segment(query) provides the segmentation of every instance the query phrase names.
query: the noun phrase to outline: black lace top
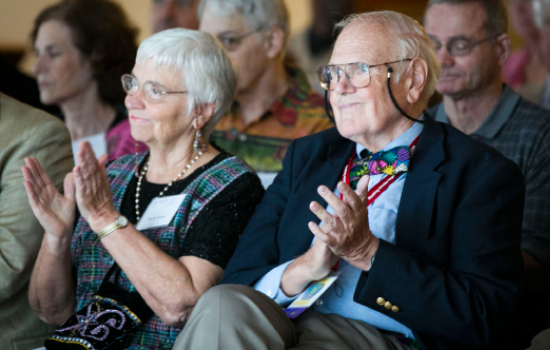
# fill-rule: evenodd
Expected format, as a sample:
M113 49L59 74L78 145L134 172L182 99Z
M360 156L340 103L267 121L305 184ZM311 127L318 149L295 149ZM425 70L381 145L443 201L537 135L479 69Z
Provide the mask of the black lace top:
M252 215L256 206L263 196L264 190L258 177L254 174L249 173L241 176L215 197L206 205L191 224L184 238L185 247L182 256L190 255L205 259L221 267L225 268L234 251L239 237ZM211 167L229 157L228 153L221 153L205 165L197 169L184 179L174 182L163 196L177 195L181 193L188 185L205 171ZM134 176L131 181L124 196L120 210L122 215L126 216L131 223L136 224L137 218L135 210L135 197L138 178ZM159 195L166 185L150 183L144 177L142 181L139 201L141 216L153 199Z

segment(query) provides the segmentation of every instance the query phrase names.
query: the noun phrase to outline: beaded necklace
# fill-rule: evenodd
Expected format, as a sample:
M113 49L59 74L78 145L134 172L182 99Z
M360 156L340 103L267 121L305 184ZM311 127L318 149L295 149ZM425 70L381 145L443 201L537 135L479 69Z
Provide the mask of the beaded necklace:
M142 181L148 170L149 159L140 173L137 184L135 198L135 205L137 222L139 222L141 216L140 213L139 199ZM168 189L172 186L174 182L181 178L187 171L200 157L203 153L202 151L198 151L196 156L191 160L189 164L186 165L184 170L177 175L173 180L169 182L156 198L163 196Z

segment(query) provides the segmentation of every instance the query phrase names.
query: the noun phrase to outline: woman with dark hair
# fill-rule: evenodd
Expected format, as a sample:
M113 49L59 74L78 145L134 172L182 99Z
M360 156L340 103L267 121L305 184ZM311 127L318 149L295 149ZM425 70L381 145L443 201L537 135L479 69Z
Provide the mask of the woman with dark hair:
M120 86L120 76L132 69L137 49L136 40L137 31L130 23L120 6L110 0L65 0L43 10L35 20L32 37L37 60L33 69L37 76L41 102L45 104L59 106L71 135L75 155L80 141L89 140L97 156L108 152L110 161L123 154L120 149L133 149L135 143L124 124L128 123L126 110L123 105L125 93Z

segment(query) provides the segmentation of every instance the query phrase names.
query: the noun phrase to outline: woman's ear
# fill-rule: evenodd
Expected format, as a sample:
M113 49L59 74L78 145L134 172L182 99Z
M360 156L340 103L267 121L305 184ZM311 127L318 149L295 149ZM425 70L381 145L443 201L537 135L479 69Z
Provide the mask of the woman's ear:
M280 54L284 47L285 39L285 35L283 30L278 26L274 26L268 30L265 38L266 42L266 56L271 59L276 58Z
M209 102L211 103L206 103L199 105L196 106L195 110L195 114L196 118L193 122L193 127L196 129L202 129L207 122L213 117L215 109L215 102Z
M420 58L416 58L411 61L408 67L406 73L407 101L412 104L420 100L422 93L426 87L426 85L428 74L428 68L427 64L425 60Z

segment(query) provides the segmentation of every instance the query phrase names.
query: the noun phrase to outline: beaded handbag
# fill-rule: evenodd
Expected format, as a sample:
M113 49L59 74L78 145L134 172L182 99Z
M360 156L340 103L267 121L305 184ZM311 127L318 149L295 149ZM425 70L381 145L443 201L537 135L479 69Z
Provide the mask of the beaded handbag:
M55 330L54 335L44 342L46 350L108 350L125 349L131 340L136 329L144 323L153 313L138 292L129 292L125 291L117 285L121 270L115 262L106 275L97 293L88 305L79 310ZM115 283L108 282L113 273L115 273Z

